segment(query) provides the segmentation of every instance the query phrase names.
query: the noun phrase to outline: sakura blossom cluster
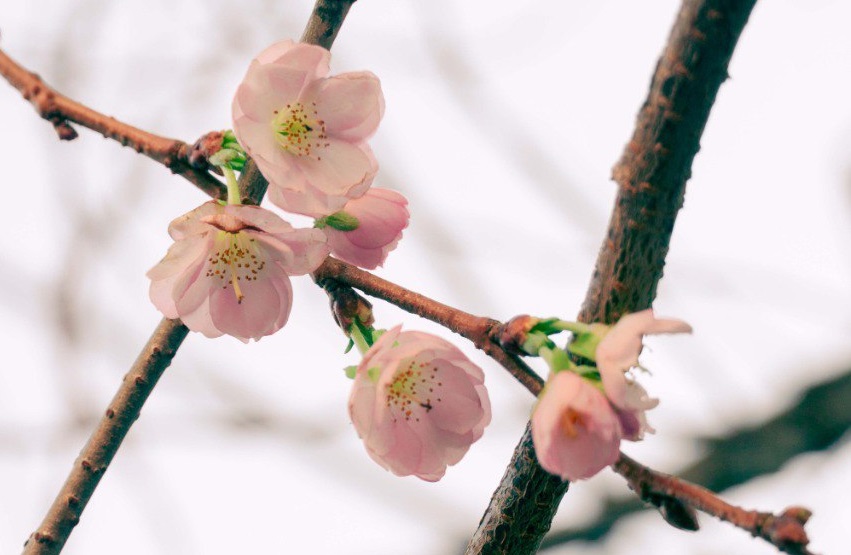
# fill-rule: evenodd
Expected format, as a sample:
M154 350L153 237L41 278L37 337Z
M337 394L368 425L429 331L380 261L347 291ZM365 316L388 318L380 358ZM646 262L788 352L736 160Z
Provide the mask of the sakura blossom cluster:
M249 67L233 101L233 124L236 137L269 182L269 199L283 210L314 217L318 227L326 232L331 253L344 260L371 270L381 265L400 239L409 218L406 199L397 192L371 187L379 166L367 141L375 132L384 112L384 99L378 78L370 72L353 72L329 77L330 52L321 47L287 40L274 44L259 54Z
M653 430L647 423L645 412L657 406L659 401L651 397L632 375L632 370L637 367L644 335L666 333L689 333L692 327L679 320L655 318L653 311L649 309L624 316L613 326L547 320L532 328L526 348L535 350L551 364L551 375L540 396L532 417L532 435L537 457L544 470L568 480L589 478L617 460L621 439L637 441ZM564 350L555 348L546 335L559 330L570 330L574 335L574 341ZM596 362L596 367L573 364L567 352Z
M151 301L168 318L181 318L190 329L213 338L227 333L245 342L274 333L286 323L292 303L292 289L289 277L313 272L329 253L356 265L370 269L380 266L398 243L409 220L406 198L394 191L370 187L379 167L366 141L374 134L384 112L384 100L377 76L365 71L329 77L330 52L320 47L286 40L272 45L254 58L233 100L233 133L225 132L218 151L210 155L209 162L220 167L227 180L228 202L209 202L171 222L169 233L175 241L162 261L149 271ZM314 229L294 229L277 215L261 207L243 205L234 171L242 171L248 153L270 184L269 199L281 209L315 218Z

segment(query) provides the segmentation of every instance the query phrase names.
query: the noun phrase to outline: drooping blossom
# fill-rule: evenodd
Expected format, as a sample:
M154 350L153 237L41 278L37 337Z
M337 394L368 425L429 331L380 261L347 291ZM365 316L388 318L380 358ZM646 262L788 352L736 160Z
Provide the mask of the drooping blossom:
M343 231L330 226L324 228L332 254L342 260L366 269L374 269L383 264L389 252L395 248L402 236L402 232L408 225L409 213L406 207L407 199L396 191L378 188L370 188L363 197L349 201L342 211L357 219L358 225L356 229L349 231Z
M325 237L319 229L295 229L276 215L260 207L243 205L224 205L211 201L172 221L168 232L175 241L164 258L146 274L151 279L150 296L153 303L167 318L180 318L189 329L203 333L206 337L216 337L227 334L246 342L251 338L257 339L275 332L286 323L292 304L292 287L288 276L305 274L314 270L329 252Z
M623 411L633 412L648 410L657 406L659 400L651 397L634 379L629 371L638 365L638 358L643 347L643 335L667 333L690 333L693 329L684 321L672 319L656 319L652 309L642 311L625 315L610 329L602 339L596 349L596 364L601 376L605 391L612 404Z
M599 389L572 371L562 371L551 375L540 397L531 419L532 435L536 454L540 464L545 470L566 480L575 480L589 478L617 460L622 431L619 419L609 402Z
M458 463L472 444L479 439L491 419L491 410L482 370L470 361L457 347L434 335L413 331L401 331L400 325L383 334L367 352L357 369L349 404L351 419L369 454L378 464L399 476L413 475L427 481L437 481L444 475L447 466Z
M378 168L374 155L366 142L375 132L383 114L384 102L378 78L370 72L351 72L328 78L330 53L322 47L285 40L274 44L262 52L252 62L235 95L232 109L234 133L243 147L255 161L260 171L270 183L269 198L282 209L315 217L327 215L342 209L349 200L362 196L369 187Z

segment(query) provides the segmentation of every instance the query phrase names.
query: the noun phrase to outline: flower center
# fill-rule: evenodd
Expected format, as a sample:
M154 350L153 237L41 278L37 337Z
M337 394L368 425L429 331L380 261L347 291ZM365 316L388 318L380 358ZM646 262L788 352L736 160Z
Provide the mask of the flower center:
M209 256L206 277L220 280L223 290L232 287L238 303L241 304L244 297L240 284L252 281L256 281L265 268L266 263L255 244L255 239L242 232L233 233L219 230L216 235L213 253Z
M568 408L562 416L562 430L565 436L571 439L576 438L579 434L578 428L585 428L585 420L583 415L571 408Z
M441 402L441 398L436 396L435 389L442 387L442 383L436 379L439 370L437 366L430 366L425 362L418 362L414 358L394 374L393 381L386 386L386 406L397 413L400 418L409 421L413 420L418 422L420 418L418 414L427 413L434 408L433 403Z
M276 139L283 149L296 156L311 156L314 151L328 145L324 121L319 118L313 102L308 108L298 101L287 105L284 109L274 111L275 116L272 122L272 126ZM318 161L322 158L317 156Z

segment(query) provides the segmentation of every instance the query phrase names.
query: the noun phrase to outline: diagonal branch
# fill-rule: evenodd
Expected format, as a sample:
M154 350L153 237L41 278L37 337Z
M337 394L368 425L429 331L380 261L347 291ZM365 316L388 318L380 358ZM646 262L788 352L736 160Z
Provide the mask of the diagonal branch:
M605 240L599 255L580 318L584 321L612 322L625 313L644 309L651 305L663 268L674 223L683 198L693 159L699 148L699 140L720 86L727 76L727 68L735 46L756 0L685 0L655 71L647 98L638 116L635 132L613 172L613 177L620 187ZM536 460L528 425L503 478L466 550L467 554L496 552L516 554L534 553L548 529L560 501L569 484L545 472Z
M60 553L70 534L125 437L131 425L138 417L142 407L188 333L188 329L178 320L163 319L156 329L123 381L101 420L73 465L69 475L38 529L30 537L25 544L23 553L44 555Z
M78 135L69 122L79 124L131 148L164 165L174 173L180 174L210 196L217 198L225 198L224 187L221 182L206 171L192 166L188 160L193 147L179 140L162 137L137 128L100 113L61 94L47 85L36 73L30 72L0 50L0 74L28 100L42 118L52 123L61 140L73 140Z

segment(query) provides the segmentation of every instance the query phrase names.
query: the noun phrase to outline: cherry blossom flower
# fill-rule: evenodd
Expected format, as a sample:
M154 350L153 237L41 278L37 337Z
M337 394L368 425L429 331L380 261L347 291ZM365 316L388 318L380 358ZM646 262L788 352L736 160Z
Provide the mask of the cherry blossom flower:
M235 95L232 112L235 135L270 183L269 196L273 203L288 211L319 217L338 211L350 200L362 196L370 186L378 168L374 155L366 142L375 132L383 114L384 102L378 78L370 72L351 72L328 78L330 53L322 47L285 40L274 44L259 54L251 64Z
M402 236L402 232L408 225L409 213L406 207L407 199L396 191L378 188L370 188L364 196L348 202L342 211L357 220L357 228L349 231L340 230L329 225L324 228L332 254L338 258L362 268L373 269L383 264L389 252L395 248Z
M575 480L589 478L605 467L615 462L618 456L622 430L619 419L609 402L598 388L571 371L561 371L552 375L540 396L531 421L533 442L538 460L544 469L566 480Z
M168 232L175 241L164 258L146 274L151 279L150 296L153 303L167 318L180 318L189 329L203 333L206 337L216 337L227 334L246 342L251 338L257 340L278 330L286 323L292 305L292 289L289 276L309 273L317 267L329 252L324 235L317 229L294 229L286 222L271 212L256 206L224 205L211 201L172 221Z
M693 328L681 320L667 319L656 319L652 309L642 311L625 315L605 334L596 349L596 361L606 394L613 404L622 411L633 412L648 410L657 406L659 400L651 397L633 378L629 372L634 367L638 366L638 359L643 346L643 335L667 333L690 333Z
M401 331L400 325L383 334L367 352L357 369L349 404L351 419L369 454L378 464L399 476L413 475L427 481L437 481L444 475L447 466L458 463L472 444L480 438L491 419L491 410L482 370L474 364L457 348L437 336L417 331Z

